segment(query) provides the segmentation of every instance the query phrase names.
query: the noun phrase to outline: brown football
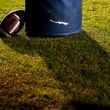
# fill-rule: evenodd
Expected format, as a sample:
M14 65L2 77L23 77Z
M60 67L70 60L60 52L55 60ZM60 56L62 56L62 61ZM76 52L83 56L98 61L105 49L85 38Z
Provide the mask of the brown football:
M12 12L11 12L5 16L2 22L0 28L1 26L2 30L9 34L9 35L14 36L20 31L24 24L24 20L25 14L24 10L17 10Z

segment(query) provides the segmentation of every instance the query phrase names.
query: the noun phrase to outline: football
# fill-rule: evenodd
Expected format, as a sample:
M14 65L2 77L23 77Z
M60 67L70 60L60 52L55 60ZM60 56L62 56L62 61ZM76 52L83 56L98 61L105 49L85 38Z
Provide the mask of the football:
M15 36L22 28L24 24L25 12L24 10L18 10L11 12L6 15L2 21L0 27L2 30L12 36Z

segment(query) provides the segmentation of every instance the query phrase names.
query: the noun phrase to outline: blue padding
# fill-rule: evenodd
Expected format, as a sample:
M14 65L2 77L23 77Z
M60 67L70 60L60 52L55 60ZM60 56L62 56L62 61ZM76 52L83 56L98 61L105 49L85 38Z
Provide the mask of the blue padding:
M82 0L27 0L26 3L26 27L27 35L31 36L32 35L52 35L56 36L57 35L66 35L74 33L77 33L81 31L82 29Z

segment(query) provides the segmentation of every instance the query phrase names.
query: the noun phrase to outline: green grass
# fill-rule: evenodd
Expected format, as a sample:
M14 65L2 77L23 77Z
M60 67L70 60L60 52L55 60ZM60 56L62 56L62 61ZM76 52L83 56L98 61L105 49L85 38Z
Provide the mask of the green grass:
M74 103L80 103L80 102L88 104L101 105L106 106L110 106L110 22L110 2L107 0L99 0L95 1L89 0L83 0L83 29L84 31L78 34L69 36L61 38L62 37L56 38L34 38L26 39L26 36L24 28L15 38L4 38L0 39L0 110L38 110L36 109L43 110L78 110ZM2 19L5 14L14 9L24 9L24 0L15 0L17 1L12 0L8 1L9 0L0 0L0 19Z

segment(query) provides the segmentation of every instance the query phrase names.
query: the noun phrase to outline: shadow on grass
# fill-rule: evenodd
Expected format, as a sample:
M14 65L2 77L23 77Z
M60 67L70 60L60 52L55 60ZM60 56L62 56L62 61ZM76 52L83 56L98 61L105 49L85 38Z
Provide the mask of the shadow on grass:
M73 102L73 104L71 103L72 104L68 104L68 106L65 106L65 105L60 109L57 110L110 110L110 106L105 106L93 104L90 104L82 102L75 102L77 101ZM17 110L15 109L22 110L45 110L41 107L37 107L36 105L28 104L24 103L24 104L16 106L10 106L6 107L6 106L1 109L3 110L7 110L5 109L12 110ZM52 108L51 110L53 110Z
M67 104L70 105L62 110L109 110L110 110L110 106L105 106L94 104L92 104L81 102L72 101L71 104ZM74 108L73 109L73 107L74 107ZM68 109L68 108L69 108L70 109Z
M55 79L61 82L61 86L66 95L72 100L75 99L74 103L73 100L70 105L70 106L68 106L69 104L68 103L64 105L64 109L69 110L73 110L74 106L77 110L83 110L81 109L88 110L93 110L91 109L98 110L107 110L108 108L109 107L99 106L98 107L97 102L99 105L102 104L108 105L110 100L109 101L110 97L109 90L110 92L109 81L110 76L109 78L110 68L109 70L110 64L110 58L106 52L99 45L96 41L92 40L90 36L85 32L84 31L79 34L72 35L67 37L51 38L35 38L33 39L31 38L27 40L22 36L20 36L16 38L7 38L3 39L4 43L6 43L9 47L18 52L22 54L28 54L32 56L36 56L36 54L39 54L45 61L47 65L49 70L51 70Z

